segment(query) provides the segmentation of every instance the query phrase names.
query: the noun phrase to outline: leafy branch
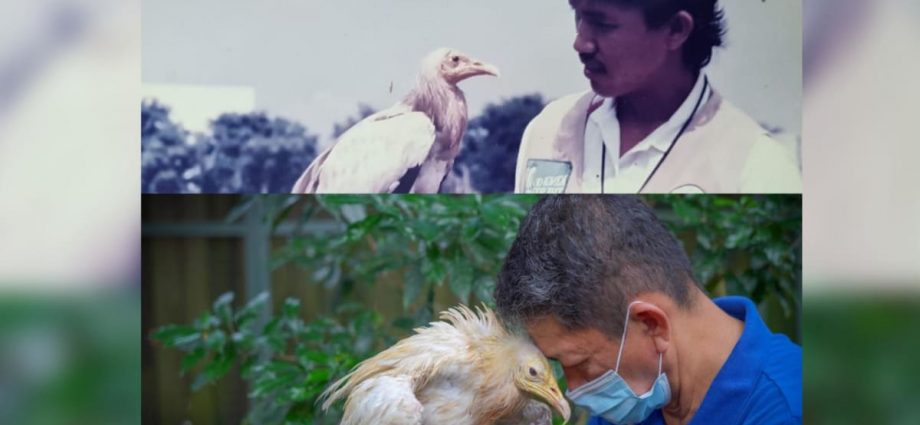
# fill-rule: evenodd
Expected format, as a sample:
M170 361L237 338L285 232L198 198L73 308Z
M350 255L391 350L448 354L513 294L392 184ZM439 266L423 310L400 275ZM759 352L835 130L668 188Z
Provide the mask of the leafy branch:
M236 364L249 389L251 423L335 423L341 414L339 404L326 416L316 411L316 398L331 381L340 377L360 361L389 346L416 327L430 322L435 310L461 302L469 304L484 303L491 305L495 279L525 213L538 198L529 196L401 196L381 195L297 197L284 195L247 197L228 217L232 222L254 209L284 242L272 255L272 268L294 265L308 270L311 284L323 286L331 296L328 313L306 323L302 318L300 300L287 298L276 317L263 318L269 296L263 293L235 309L233 293L223 294L191 324L162 326L151 337L164 347L183 352L180 374L194 373L193 391L226 377ZM738 294L751 297L763 310L772 303L781 306L778 314L764 314L768 322L793 323L800 313L801 297L801 215L800 196L658 196L645 198L665 224L676 234L691 258L697 278L711 296ZM400 282L397 313L385 316L353 301L363 293L388 282Z

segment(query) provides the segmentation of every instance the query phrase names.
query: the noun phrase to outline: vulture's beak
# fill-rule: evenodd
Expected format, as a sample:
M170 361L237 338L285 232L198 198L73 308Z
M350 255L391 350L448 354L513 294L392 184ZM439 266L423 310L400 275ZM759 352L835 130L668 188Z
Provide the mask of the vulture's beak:
M535 396L546 403L568 423L571 413L570 406L560 390L557 384L551 375L550 379L540 385L535 385L530 389Z
M563 418L566 423L569 421L571 413L569 404L567 400L560 394L559 396L551 401L551 407Z
M490 75L499 77L500 73L497 67L493 65L479 61L474 60L461 71L459 77L460 80L480 75Z

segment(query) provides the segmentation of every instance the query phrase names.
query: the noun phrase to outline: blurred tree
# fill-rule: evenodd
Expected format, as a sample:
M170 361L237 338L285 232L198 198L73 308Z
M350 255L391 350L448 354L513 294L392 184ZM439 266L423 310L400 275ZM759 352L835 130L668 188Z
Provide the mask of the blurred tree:
M138 421L141 411L141 348L135 341L140 334L141 301L133 287L112 287L93 296L54 297L45 294L7 293L0 300L0 413L0 422L8 424L28 424L79 423L99 425L118 425Z
M289 192L295 181L316 155L317 136L308 134L303 126L282 118L269 118L264 112L242 114L230 113L223 114L211 123L212 136L201 139L204 146L200 163L203 191L210 193L238 193Z
M211 123L212 134L192 134L170 120L169 108L156 101L142 101L142 193L238 193L289 192L295 181L316 155L317 137L308 133L302 125L283 118L269 118L265 113L223 114Z
M185 130L170 119L168 107L154 100L142 101L141 115L142 147L141 151L142 173L142 192L165 193L174 193L195 191L196 179L186 179L186 173L198 162L196 148L189 142L191 135Z
M470 120L459 155L454 165L454 173L461 176L467 172L474 190L481 193L490 193L513 192L518 150L523 133L527 125L544 107L544 100L538 93L509 99L497 104L489 104L480 115Z
M803 354L803 397L808 401L805 405L803 423L823 425L877 423L898 424L920 423L920 404L912 401L920 391L920 364L916 357L920 347L920 303L914 291L877 290L873 292L829 291L810 298L804 328L804 337L809 343Z

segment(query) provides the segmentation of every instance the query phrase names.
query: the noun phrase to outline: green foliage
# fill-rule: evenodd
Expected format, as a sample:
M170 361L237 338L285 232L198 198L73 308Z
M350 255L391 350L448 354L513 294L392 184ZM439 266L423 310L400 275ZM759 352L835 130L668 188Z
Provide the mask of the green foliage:
M305 207L309 215L320 209L342 226L343 232L321 238L313 234L292 236L285 247L276 253L273 260L276 266L294 262L313 271L314 282L340 290L343 297L354 291L373 285L388 275L400 277L404 284L402 299L406 316L397 319L405 328L426 323L432 318L435 288L446 284L458 301L465 303L477 301L491 304L494 278L513 239L520 221L537 198L528 196L430 196L361 195L357 196L326 196L302 199L298 197L277 215Z
M809 344L803 354L803 397L808 401L804 407L804 423L820 425L879 423L888 424L920 424L920 405L914 401L920 392L920 364L917 360L917 354L920 349L920 299L915 291L881 290L872 294L861 291L847 293L830 284L827 292L817 292L809 298L809 307L805 310L804 335ZM886 288L891 282L871 281L880 288Z
M801 220L801 198L797 196L748 196L673 195L649 197L645 199L660 211L659 216L680 239L692 261L696 277L711 297L736 294L751 298L774 327L779 323L796 321L801 309ZM785 329L793 340L799 341L797 325L786 325ZM782 317L772 314L774 305L778 305Z
M248 421L254 423L292 423L296 424L333 423L340 414L337 406L327 417L327 421L314 421L313 417L323 417L317 413L316 399L333 377L341 376L363 359L393 343L394 339L383 333L381 316L375 312L344 305L336 309L336 317L323 317L307 323L302 320L299 300L290 298L285 301L281 314L263 323L257 319L269 299L268 293L262 293L237 310L233 308L234 293L225 293L215 301L211 310L204 312L191 325L167 325L156 330L150 337L165 347L178 349L184 353L181 363L181 374L192 372L196 375L191 384L192 390L198 390L217 381L228 373L234 365L239 365L242 377L250 382L249 397L255 401L256 408L251 410Z
M492 302L493 282L523 216L537 198L528 196L403 196L391 195L302 197L301 196L252 196L230 214L238 216L259 202L266 221L277 225L294 222L304 226L320 215L339 224L338 231L327 234L295 234L273 256L274 267L295 263L311 271L314 282L338 292L338 299L347 300L350 293L366 289L396 275L404 280L402 314L385 323L380 314L347 302L338 303L331 315L306 323L301 319L299 300L286 299L280 315L263 324L256 324L257 314L269 297L261 295L236 312L232 308L233 294L224 294L192 324L162 326L151 336L165 347L184 351L181 373L197 371L191 387L196 390L223 377L235 363L240 365L242 377L250 383L249 396L257 407L249 413L252 423L318 423L315 417L335 424L340 414L340 404L327 414L317 413L316 399L328 384L344 375L352 366L407 335L413 328L431 322L435 308L435 289L444 285L461 303Z
M141 414L141 346L135 342L141 336L141 301L136 291L111 288L106 291L85 294L74 292L65 297L48 294L5 293L0 299L0 414L0 424L75 424L118 425L138 422Z
M340 404L326 416L317 412L315 402L322 389L363 360L410 333L411 329L431 321L436 310L450 305L437 305L436 291L450 293L449 303L492 304L494 281L525 213L539 197L522 195L464 196L367 195L293 196L251 196L230 214L235 217L256 205L276 230L287 225L286 242L272 254L273 268L294 264L309 270L312 284L324 286L334 296L328 313L311 322L302 321L299 300L287 299L278 316L262 322L257 319L269 297L265 294L234 311L232 294L221 297L192 324L163 326L152 336L166 347L184 351L181 374L195 370L194 389L213 383L239 363L243 377L250 383L251 419L254 423L333 423L340 416ZM645 196L663 222L678 236L690 256L699 280L710 295L740 294L754 299L770 323L785 322L793 330L800 313L801 225L800 196L686 196ZM386 317L350 301L378 286L399 281L398 313ZM324 222L323 231L309 226Z

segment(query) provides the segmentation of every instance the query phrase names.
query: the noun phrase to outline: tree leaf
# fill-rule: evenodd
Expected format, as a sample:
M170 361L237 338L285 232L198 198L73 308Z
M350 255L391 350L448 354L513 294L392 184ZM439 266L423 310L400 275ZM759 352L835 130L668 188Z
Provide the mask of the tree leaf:
M330 371L325 368L318 368L313 370L308 373L306 381L311 383L320 382L328 382L330 375Z
M208 348L212 350L222 350L227 342L226 335L224 331L218 329L208 334L206 340Z
M428 282L440 285L444 281L446 274L446 270L444 264L440 259L439 255L433 256L428 255L427 261L423 261L421 271L425 278Z
M180 374L184 374L186 372L190 369L194 367L203 359L207 352L204 348L199 348L184 356L183 356L180 367Z
M753 232L753 229L749 227L742 227L738 228L726 238L725 247L729 249L732 249L746 245L749 239Z
M451 290L459 299L464 304L469 304L469 298L473 288L473 268L458 258L455 259L451 266L452 272L449 279L449 286Z
M417 268L412 268L406 271L405 282L403 289L403 308L406 309L416 300L421 293L425 285L425 280Z
M285 318L290 318L299 317L300 311L300 300L295 298L290 297L285 300L282 310L282 313Z
M349 224L346 232L349 241L352 242L363 239L367 234L374 230L379 223L384 219L383 215L377 214L368 216L362 220Z
M265 308L266 303L270 299L270 295L267 291L263 291L251 300L241 309L235 314L234 319L240 327L244 326L257 316L260 311Z
M167 347L174 347L178 345L183 341L187 342L190 337L198 338L200 334L195 328L189 326L172 324L164 326L158 329L152 334L151 338L162 343Z
M217 316L226 325L233 323L233 316L231 304L234 298L234 292L226 292L218 297L213 304L213 310Z

